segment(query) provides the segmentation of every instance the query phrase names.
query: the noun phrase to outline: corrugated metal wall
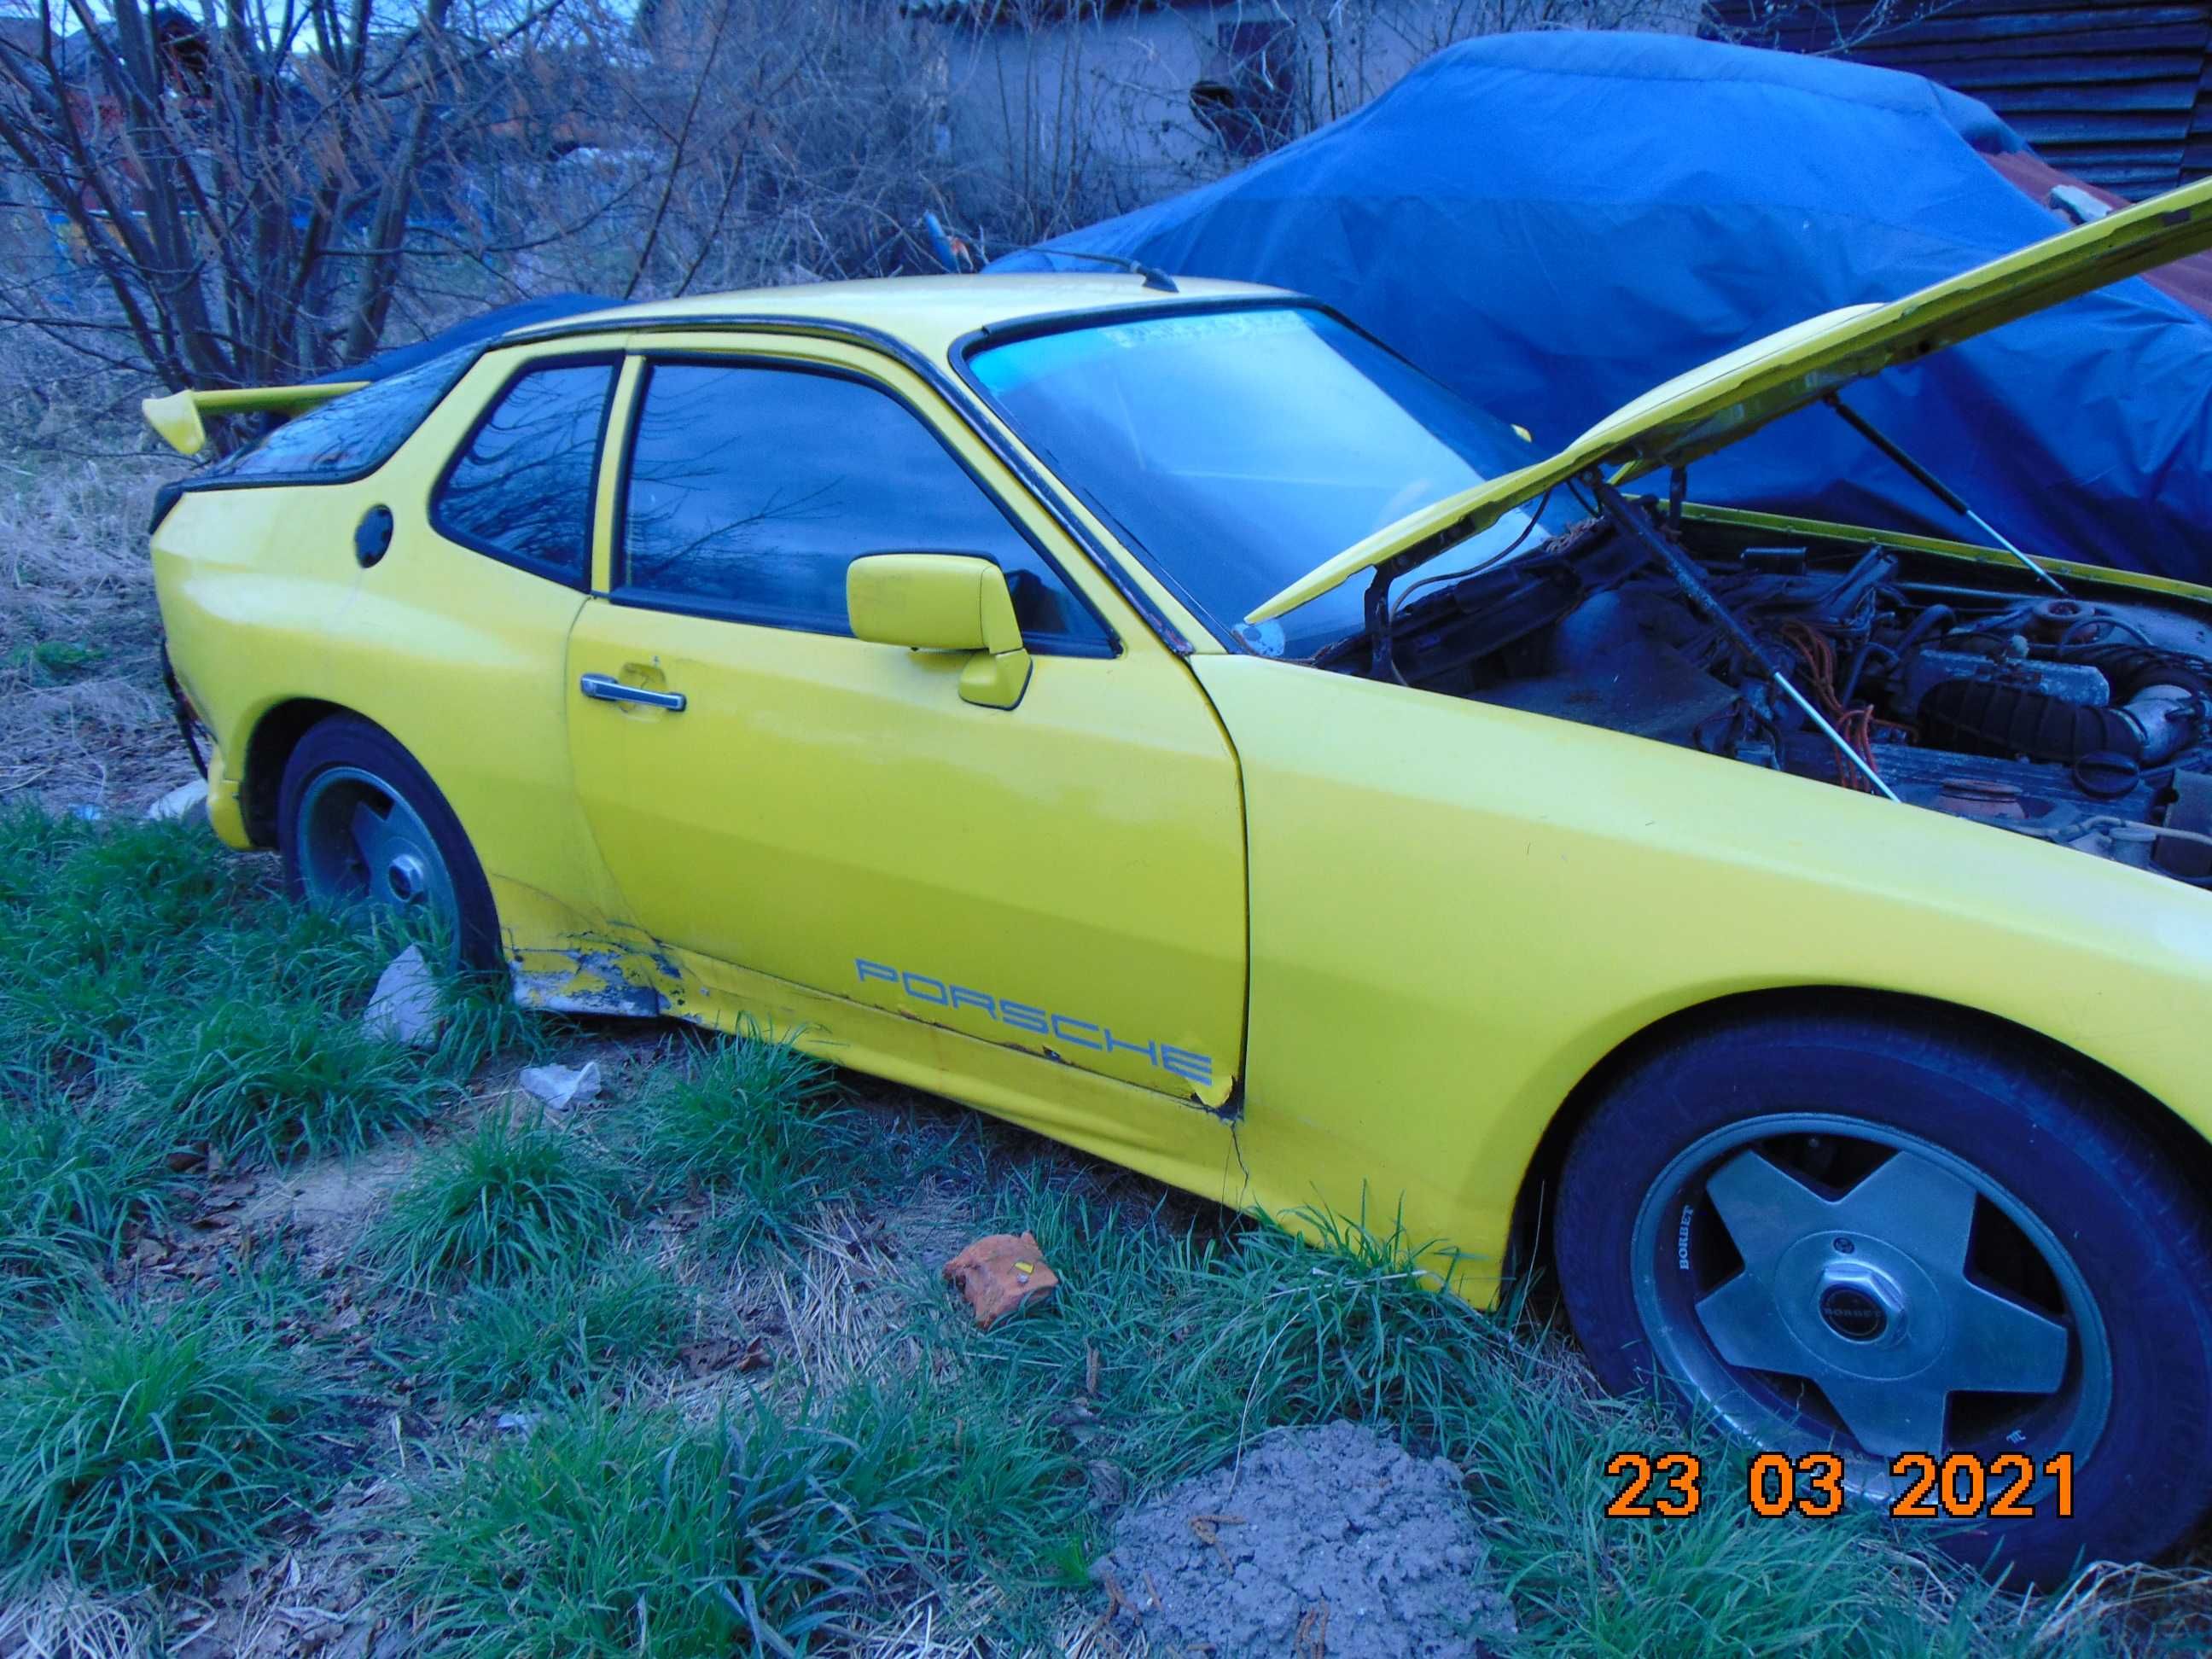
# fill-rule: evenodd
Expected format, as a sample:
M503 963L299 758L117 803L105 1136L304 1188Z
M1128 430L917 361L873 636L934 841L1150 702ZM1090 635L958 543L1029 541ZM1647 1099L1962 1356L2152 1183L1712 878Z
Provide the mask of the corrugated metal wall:
M1988 103L2048 161L2087 180L2129 197L2147 197L2212 170L2212 5L2131 3L2039 4L2016 0L1958 0L1929 7L1892 0L1882 14L1926 13L1901 26L1880 29L1844 54L1856 60L1917 72ZM1839 39L1857 38L1878 9L1865 0L1847 0L1815 9L1786 0L1718 0L1711 9L1723 36L1798 51L1833 52Z

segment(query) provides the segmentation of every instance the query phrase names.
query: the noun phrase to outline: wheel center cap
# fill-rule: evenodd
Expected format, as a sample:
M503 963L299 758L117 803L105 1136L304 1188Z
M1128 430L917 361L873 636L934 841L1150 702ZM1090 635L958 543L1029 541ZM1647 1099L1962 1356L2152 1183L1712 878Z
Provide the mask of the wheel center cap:
M1814 1282L1814 1303L1821 1328L1863 1352L1895 1347L1909 1337L1911 1300L1893 1263L1878 1263L1855 1251L1849 1255L1833 1255L1824 1263ZM1874 1254L1882 1254L1879 1246L1869 1243Z
M1819 1302L1820 1315L1829 1328L1847 1340L1862 1342L1877 1341L1887 1329L1889 1316L1878 1301L1867 1291L1853 1285L1831 1285L1822 1291Z
M393 896L401 903L412 903L422 897L428 887L427 871L421 859L410 853L400 854L392 860L387 868L386 879Z
M1819 1363L1865 1379L1900 1378L1916 1374L1942 1353L1951 1323L1944 1297L1931 1278L1908 1255L1869 1235L1854 1232L1848 1251L1839 1249L1833 1231L1811 1233L1784 1251L1776 1263L1771 1286L1782 1322Z

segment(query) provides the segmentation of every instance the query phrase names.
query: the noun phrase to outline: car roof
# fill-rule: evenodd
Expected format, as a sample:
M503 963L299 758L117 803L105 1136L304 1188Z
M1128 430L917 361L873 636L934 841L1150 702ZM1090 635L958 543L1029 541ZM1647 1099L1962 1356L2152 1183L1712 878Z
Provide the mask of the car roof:
M1057 315L1204 305L1255 299L1291 298L1283 290L1243 283L1176 276L1173 295L1149 287L1136 273L1047 273L957 275L864 279L732 291L622 306L520 329L502 337L503 342L633 327L668 328L755 318L875 330L935 358L945 359L957 341L980 329Z

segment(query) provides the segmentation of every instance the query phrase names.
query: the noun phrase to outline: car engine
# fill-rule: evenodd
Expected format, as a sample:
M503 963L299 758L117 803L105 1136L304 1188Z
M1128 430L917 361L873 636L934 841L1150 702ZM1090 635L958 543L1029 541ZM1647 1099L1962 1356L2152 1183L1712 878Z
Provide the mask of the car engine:
M1673 534L1706 589L1899 799L2212 887L2212 627L2182 601L2073 580L2067 598L2034 588L2028 572L1875 544L1783 539L1740 525L1689 519ZM1454 576L1423 578L1392 615L1388 669L1410 685L1656 738L1853 788L1875 787L1632 537L1595 518L1510 561ZM1365 632L1322 652L1316 666L1374 672Z

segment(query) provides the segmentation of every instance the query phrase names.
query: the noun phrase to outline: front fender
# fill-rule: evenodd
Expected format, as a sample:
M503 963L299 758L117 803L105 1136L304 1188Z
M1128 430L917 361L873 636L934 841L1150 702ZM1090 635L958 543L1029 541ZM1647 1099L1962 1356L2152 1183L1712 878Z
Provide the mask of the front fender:
M1345 1213L1402 1205L1406 1227L1494 1262L1504 1254L1516 1193L1546 1128L1580 1079L1623 1042L1667 1016L1727 996L1804 985L1868 988L1978 1010L2041 1032L2130 1080L2203 1133L2212 1129L2202 1030L2212 1002L2212 897L2163 878L1927 811L1595 727L1251 657L1192 662L1236 743L1247 787L1251 893L1251 1010L1244 1149L1256 1200L1277 1210L1318 1201Z

